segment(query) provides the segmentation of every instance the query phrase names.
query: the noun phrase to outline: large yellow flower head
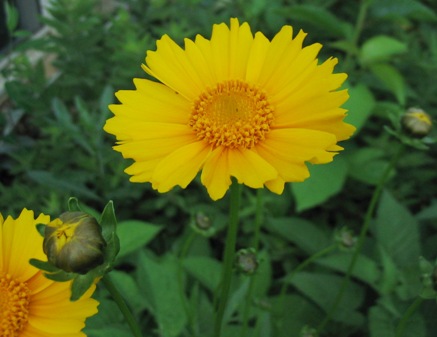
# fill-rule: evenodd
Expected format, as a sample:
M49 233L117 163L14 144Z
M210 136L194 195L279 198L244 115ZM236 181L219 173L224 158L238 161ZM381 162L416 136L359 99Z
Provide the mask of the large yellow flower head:
M45 278L39 270L29 264L29 259L33 258L45 260L42 245L43 239L36 230L35 224L47 224L50 220L48 216L41 215L35 219L33 211L24 209L16 220L11 217L3 218L0 213L0 336L23 337L75 337L86 336L81 331L85 325L85 319L97 313L98 302L90 297L96 287L94 285L82 298L75 302L70 302L70 282L55 282Z
M165 193L177 185L185 188L201 170L201 180L213 200L224 197L233 176L241 183L254 188L266 187L277 194L282 193L285 182L304 181L309 175L306 162L317 164L330 162L337 151L342 149L336 142L349 138L355 128L343 122L346 110L339 107L349 98L346 90L336 91L346 79L346 74L332 74L338 59L330 58L320 65L316 57L321 47L319 43L301 47L306 34L301 31L293 38L292 26L285 26L270 42L260 31L253 35L247 22L240 25L238 19L231 19L229 28L225 23L214 25L210 41L199 35L193 41L185 38L185 49L181 48L165 34L157 43L157 50L148 52L143 69L162 83L141 79L134 79L136 90L119 91L116 95L121 104L109 106L115 116L107 121L104 129L117 137L118 144L115 149L136 162L125 170L134 182L151 182L153 188Z

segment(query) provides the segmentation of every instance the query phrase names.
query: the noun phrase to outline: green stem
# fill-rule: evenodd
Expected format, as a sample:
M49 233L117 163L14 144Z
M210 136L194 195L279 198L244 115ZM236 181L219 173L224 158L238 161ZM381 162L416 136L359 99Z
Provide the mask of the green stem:
M263 205L263 189L258 189L257 192L256 206L255 215L255 226L254 235L253 239L252 246L255 250L257 254L258 252L260 238L260 234L263 221L263 216L264 212ZM243 312L243 325L241 330L240 337L246 336L248 327L250 309L251 305L251 301L256 279L256 272L250 279L249 288L246 297Z
M358 44L361 33L363 29L365 20L367 15L367 11L370 4L370 0L362 0L359 8L359 12L357 18L351 42L353 47L348 50L344 64L344 71L346 72L350 71L352 57L355 52L359 50Z
M120 310L124 316L127 322L131 329L133 336L138 337L142 337L142 333L138 324L123 298L120 293L110 279L109 275L105 275L102 280L102 281L106 288L109 292L118 306Z
M237 237L238 230L239 214L240 203L241 187L234 179L230 188L230 208L229 223L225 245L224 257L221 286L221 290L215 323L214 334L215 337L220 337L224 313L227 303L229 295L231 284Z
M404 148L402 144L399 144L399 147L389 164L386 168L373 194L366 213L365 216L363 225L358 238L357 245L339 291L330 310L328 312L325 318L320 324L317 330L318 330L319 336L326 325L331 319L338 307L346 289L349 284L351 276L358 258L360 254L364 244L370 224L372 218L378 201L387 180L390 174L395 167L400 156Z
M418 297L409 307L401 319L396 329L396 333L395 336L397 337L401 337L403 334L406 326L410 318L416 311L419 306L420 306L424 299L420 297Z

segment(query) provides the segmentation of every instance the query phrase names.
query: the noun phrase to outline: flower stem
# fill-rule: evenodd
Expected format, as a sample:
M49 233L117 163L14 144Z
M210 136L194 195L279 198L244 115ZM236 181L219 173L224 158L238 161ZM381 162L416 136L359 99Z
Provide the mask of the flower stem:
M263 221L263 210L264 212L263 203L263 189L258 189L257 192L256 204L255 217L255 226L254 235L252 243L252 246L255 250L257 254L258 252L260 238L260 234ZM252 295L255 284L257 273L251 275L248 292L247 291L243 312L243 323L242 328L240 333L240 337L245 337L247 333L249 317Z
M365 216L363 225L358 238L357 245L339 291L334 301L334 303L323 321L319 324L318 331L319 335L326 325L331 319L338 307L346 289L349 284L351 276L358 258L360 254L364 244L370 224L372 218L378 201L386 182L392 171L395 167L404 147L401 143L399 146L391 160L382 175L375 190L374 191Z
M422 297L418 297L409 307L401 319L396 329L395 337L402 337L406 326L409 320L409 319L414 313L424 300Z
M110 279L109 275L105 275L102 280L102 281L106 288L109 292L118 306L125 318L132 331L132 335L136 337L143 337L139 326L132 313L120 293Z
M237 237L238 229L241 186L234 179L230 188L230 210L229 223L225 245L224 257L221 286L221 290L215 323L214 334L215 337L220 337L224 313L227 303L229 295L231 284Z

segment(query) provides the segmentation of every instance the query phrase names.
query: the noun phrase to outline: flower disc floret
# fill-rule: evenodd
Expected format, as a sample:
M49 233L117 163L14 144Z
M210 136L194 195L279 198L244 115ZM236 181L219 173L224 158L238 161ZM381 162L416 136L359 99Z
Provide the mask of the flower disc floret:
M269 104L266 94L253 86L238 80L233 80L218 84L214 89L208 89L195 101L190 118L189 125L193 128L199 140L205 140L215 148L219 146L231 147L232 148L241 147L249 149L259 142L265 139L265 134L270 130L270 126L273 121L273 107Z

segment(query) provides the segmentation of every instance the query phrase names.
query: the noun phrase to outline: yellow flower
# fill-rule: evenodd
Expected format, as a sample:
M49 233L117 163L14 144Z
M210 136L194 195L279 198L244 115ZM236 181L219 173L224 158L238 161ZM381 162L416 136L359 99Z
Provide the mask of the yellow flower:
M45 260L42 245L43 239L36 230L35 225L39 223L46 224L50 221L49 216L42 214L35 219L33 211L24 209L18 218L14 219L10 216L5 219L0 215L0 336L23 337L27 336L38 337L48 337L63 336L73 337L86 336L81 330L85 325L85 319L97 313L98 302L90 297L94 291L95 285L80 299L75 302L70 302L70 282L55 282L45 278L39 270L29 264L29 259L33 258Z
M321 47L318 43L303 48L302 44L306 34L301 31L293 38L293 28L285 25L270 42L260 31L253 35L247 22L240 25L237 19L231 19L230 28L225 24L214 25L210 41L199 35L193 41L185 38L185 49L181 48L165 34L157 43L157 50L148 52L143 69L162 83L141 79L134 79L136 90L120 90L116 95L121 104L109 106L115 116L107 121L104 129L117 137L118 145L113 148L135 161L126 171L134 182L151 182L153 188L165 193L177 185L185 188L201 170L201 181L214 201L224 196L233 176L241 183L253 188L267 188L276 193L282 193L285 182L304 181L309 175L305 162L316 164L331 162L335 154L342 149L337 143L350 137L355 128L343 122L346 111L339 107L349 98L346 90L336 91L346 79L346 74L332 74L338 59L330 58L319 65L316 57Z

